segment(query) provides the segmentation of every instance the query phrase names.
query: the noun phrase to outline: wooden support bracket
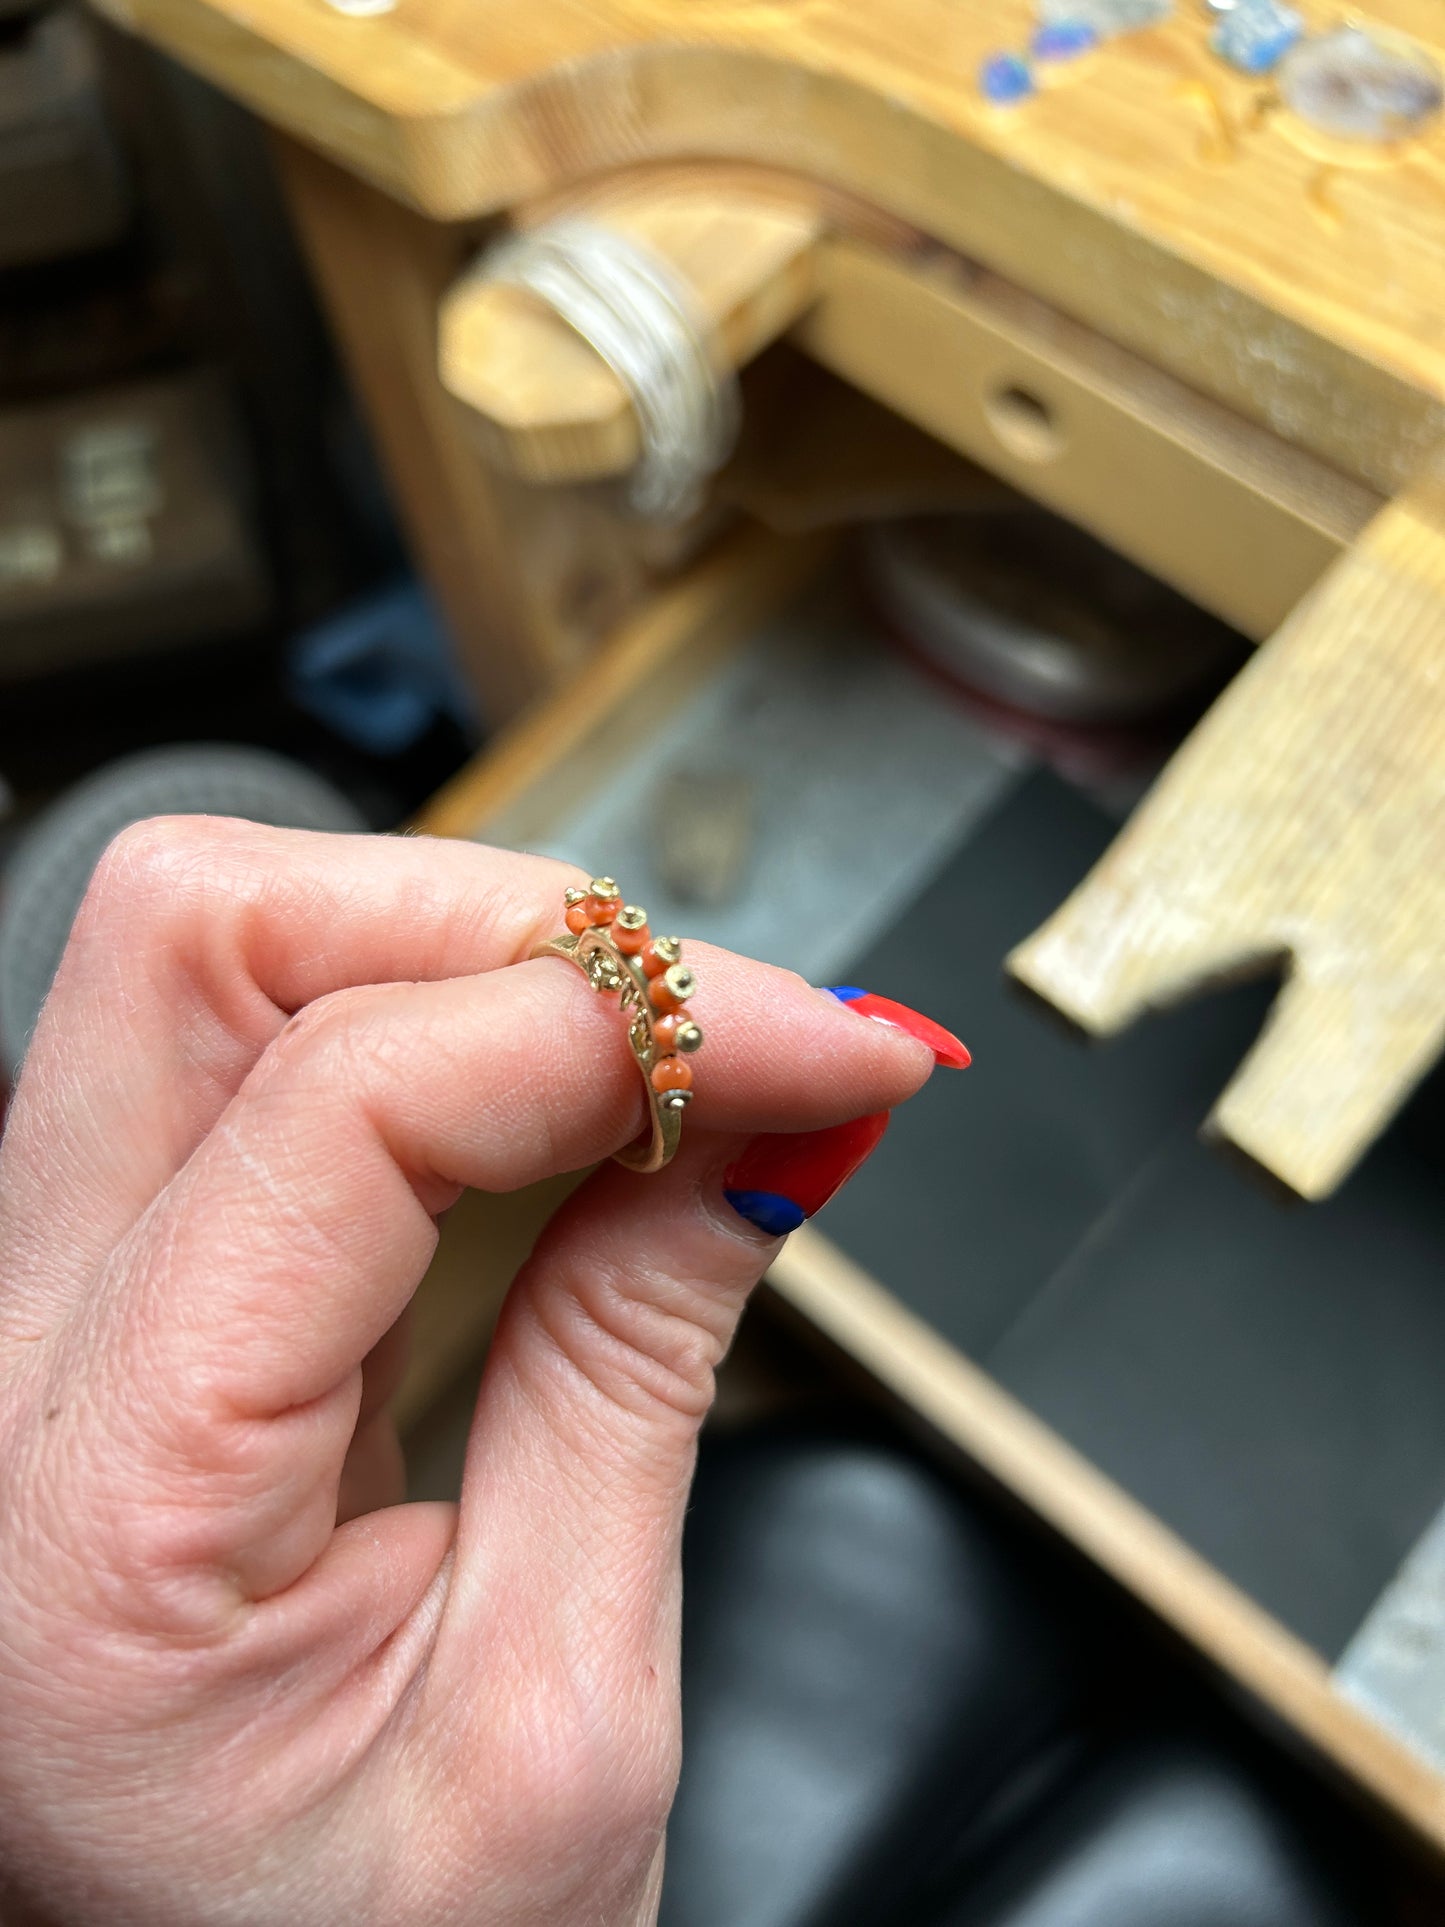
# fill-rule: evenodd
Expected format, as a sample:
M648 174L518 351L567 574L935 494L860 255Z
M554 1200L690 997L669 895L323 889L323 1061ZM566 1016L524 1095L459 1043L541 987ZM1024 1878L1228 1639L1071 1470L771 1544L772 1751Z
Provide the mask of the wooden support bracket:
M1382 510L1218 701L1096 869L1052 918L1008 959L1014 976L1090 1033L1111 1034L1151 1007L1167 1005L1211 982L1284 964L1285 984L1266 1028L1205 1127L1310 1199L1334 1190L1445 1046L1445 477L1434 476Z
M672 261L715 322L728 357L739 367L784 331L820 365L998 479L1080 524L1256 640L1269 635L1381 505L1381 496L1013 288L941 251L854 237L858 211L787 198L790 184L741 181L736 171L681 179L675 171L623 177L546 209L582 213L637 235ZM637 422L623 385L589 345L532 296L470 274L441 305L440 370L486 459L504 472L536 483L624 473L639 454ZM836 396L808 420L853 471L883 472L900 454L898 432L838 406ZM794 383L770 402L788 440L799 441L804 393Z
M538 299L523 290L488 281L475 269L453 286L440 307L438 355L441 383L471 410L474 433L486 457L531 482L588 481L627 472L640 455L639 428L630 398L620 379L589 344ZM670 180L624 182L569 209L642 244L671 267L714 332L717 351L730 367L741 368L794 322L812 298L822 218L811 196Z

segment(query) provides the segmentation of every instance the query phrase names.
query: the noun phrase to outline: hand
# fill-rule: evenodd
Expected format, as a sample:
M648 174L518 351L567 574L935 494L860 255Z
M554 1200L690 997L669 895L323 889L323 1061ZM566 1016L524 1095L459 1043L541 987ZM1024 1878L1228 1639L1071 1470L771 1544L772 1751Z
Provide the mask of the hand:
M643 1128L643 1091L615 1009L560 960L522 961L560 925L563 866L458 843L328 837L180 818L137 826L114 843L97 872L32 1044L0 1153L0 1871L6 1918L117 1927L448 1927L448 1923L633 1923L653 1917L679 1746L679 1541L696 1435L744 1299L776 1247L722 1202L721 1173L753 1131L818 1128L899 1103L933 1067L927 1048L768 967L691 945L707 1042L678 1160L656 1177L605 1166L569 1200L512 1288L487 1364L458 1507L402 1503L401 1461L385 1406L401 1365L398 1322L434 1248L436 1219L466 1185L501 1192L605 1158Z

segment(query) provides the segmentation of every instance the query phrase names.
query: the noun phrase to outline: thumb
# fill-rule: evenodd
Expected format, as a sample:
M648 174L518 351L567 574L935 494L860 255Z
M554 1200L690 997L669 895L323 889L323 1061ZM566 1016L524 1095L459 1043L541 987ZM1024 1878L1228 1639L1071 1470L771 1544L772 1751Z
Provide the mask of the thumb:
M750 1206L758 1194L790 1192L803 1216L823 1204L877 1145L887 1113L818 1131L752 1139L699 1133L663 1173L643 1178L611 1165L593 1175L556 1218L513 1287L489 1357L463 1482L454 1579L435 1660L446 1692L473 1675L481 1641L524 1654L529 1682L550 1678L581 1721L609 1725L616 1709L648 1700L665 1709L676 1698L679 1548L697 1434L712 1398L714 1372L730 1344L746 1299L779 1247Z

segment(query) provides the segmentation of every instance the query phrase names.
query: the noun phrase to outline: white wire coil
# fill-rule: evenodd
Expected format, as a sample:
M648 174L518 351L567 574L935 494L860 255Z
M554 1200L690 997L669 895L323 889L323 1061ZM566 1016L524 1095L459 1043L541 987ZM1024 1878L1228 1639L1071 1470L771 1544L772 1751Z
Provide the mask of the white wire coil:
M736 377L715 352L709 328L697 314L691 293L666 263L639 243L582 218L566 218L504 241L485 258L481 271L484 279L524 288L543 301L600 355L628 392L639 423L641 453L628 481L628 502L639 516L654 522L680 522L700 506L706 479L723 465L735 444L740 416Z

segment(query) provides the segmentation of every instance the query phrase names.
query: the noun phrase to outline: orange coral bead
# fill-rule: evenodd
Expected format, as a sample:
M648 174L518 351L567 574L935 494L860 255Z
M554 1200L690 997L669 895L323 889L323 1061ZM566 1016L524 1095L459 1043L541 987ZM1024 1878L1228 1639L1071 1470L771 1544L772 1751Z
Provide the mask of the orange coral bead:
M660 1013L669 1014L678 1011L696 989L696 982L690 969L681 965L671 965L661 977L653 977L648 984L648 998L653 1009Z
M584 904L588 923L594 926L609 926L614 920L620 907L620 901L616 898L601 898L589 895Z
M627 955L638 955L650 941L650 933L646 924L634 929L614 922L613 929L613 938L619 951Z
M640 954L645 974L650 978L657 978L680 959L680 946L675 938L662 937L650 939L644 946Z
M691 1067L685 1062L675 1057L666 1057L654 1064L651 1073L651 1082L654 1089L660 1093L672 1090L686 1090L691 1088L693 1079Z
M660 1016L654 1021L652 1033L656 1049L663 1055L671 1055L677 1051L677 1032L682 1023L687 1021L685 1013L680 1009L675 1012Z
M584 907L580 904L567 909L565 916L565 923L568 930L575 935L579 935L589 927L589 919Z

